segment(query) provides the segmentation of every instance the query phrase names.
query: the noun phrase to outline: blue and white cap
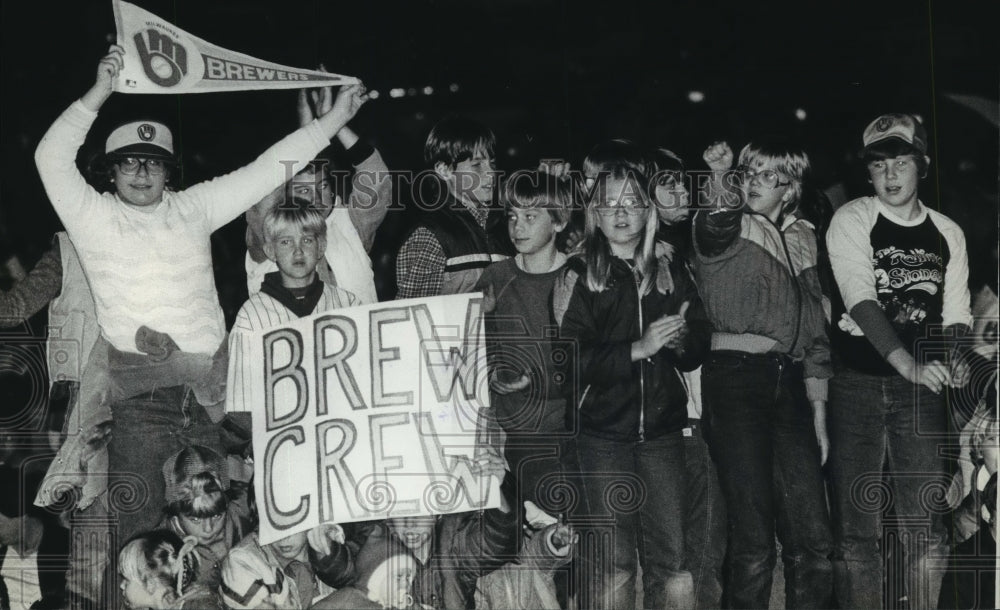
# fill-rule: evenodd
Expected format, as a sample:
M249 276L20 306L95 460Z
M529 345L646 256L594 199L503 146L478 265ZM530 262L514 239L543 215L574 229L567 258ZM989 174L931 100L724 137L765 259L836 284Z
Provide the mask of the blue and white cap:
M878 142L891 138L895 138L903 141L919 150L921 154L926 154L927 148L927 134L922 124L909 114L886 114L877 118L868 125L863 134L863 144L866 148Z
M113 130L106 141L105 153L109 155L122 156L136 156L162 158L174 160L174 152L172 132L167 126L161 123L152 121L134 121L120 126Z

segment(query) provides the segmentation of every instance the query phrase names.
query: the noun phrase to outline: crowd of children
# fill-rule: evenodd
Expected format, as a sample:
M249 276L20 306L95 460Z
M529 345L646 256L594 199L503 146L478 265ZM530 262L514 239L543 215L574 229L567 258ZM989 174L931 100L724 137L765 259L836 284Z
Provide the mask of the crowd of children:
M779 138L754 140L736 155L726 141L708 145L699 181L675 153L620 139L596 145L577 171L552 160L501 179L494 165L495 134L471 118L447 117L430 131L423 154L435 180L421 180L414 204L424 211L403 241L395 265L399 300L482 291L488 349L489 424L498 431L503 452L483 451L476 473L503 478L498 509L319 526L265 545L258 536L250 475L252 417L261 417L246 378L252 333L314 314L378 302L368 251L395 195L385 162L346 125L367 100L363 85L301 93L298 129L240 170L181 190L171 131L157 121L130 121L109 133L99 174L88 181L75 165L78 151L122 66L123 50L115 45L99 63L94 85L56 120L37 148L36 164L49 198L65 227L42 262L0 300L0 321L11 325L48 306L51 324L83 348L70 369L50 342L51 395L69 397L62 444L46 478L26 492L68 513L45 527L76 529L96 512L106 523L105 533L72 536L64 587L49 587L39 607L264 608L767 608L780 549L786 608L994 608L997 443L996 352L974 339L965 240L958 225L919 200L918 188L930 165L925 128L909 114L883 114L864 129L861 156L875 192L832 210L815 203L807 152ZM209 235L245 212L249 298L227 330L215 288ZM336 193L322 151L333 139L343 146L355 172L345 200ZM971 396L978 406L959 418L949 411L948 396L969 383L971 369L981 372ZM890 586L886 566L898 566L903 587ZM950 463L941 447L961 446Z

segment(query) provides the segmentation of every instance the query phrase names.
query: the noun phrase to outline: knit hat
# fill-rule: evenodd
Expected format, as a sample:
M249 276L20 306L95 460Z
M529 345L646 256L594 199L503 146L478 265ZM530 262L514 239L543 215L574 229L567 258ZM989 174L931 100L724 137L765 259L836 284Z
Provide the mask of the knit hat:
M105 153L109 155L122 156L132 155L136 156L160 158L174 160L174 152L172 132L166 125L153 121L134 121L120 126L113 130L106 141Z
M917 149L922 154L926 154L927 148L927 135L923 125L916 120L912 115L904 114L885 114L872 121L865 129L863 135L863 144L865 148L889 138L895 138L903 141Z
M221 492L228 490L230 484L226 462L223 457L208 447L193 445L185 448L174 454L166 460L163 466L163 473L165 485L165 500L168 504L179 501L193 500L193 492L191 485L191 481L194 476L206 472L212 475L218 480Z

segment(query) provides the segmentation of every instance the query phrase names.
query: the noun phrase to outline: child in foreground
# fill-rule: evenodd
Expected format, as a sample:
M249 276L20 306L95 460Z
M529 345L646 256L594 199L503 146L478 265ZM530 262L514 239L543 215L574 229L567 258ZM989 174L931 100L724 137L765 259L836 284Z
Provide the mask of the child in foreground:
M138 536L126 544L120 552L118 562L121 579L120 589L128 608L150 608L154 610L183 609L208 610L224 608L215 592L198 580L199 557L194 551L197 544L193 537L182 539L174 533L166 530L155 530Z
M311 529L287 536L270 544L261 545L257 532L252 532L230 551L222 563L222 582L220 590L223 601L230 610L269 608L296 610L310 607L312 603L355 581L355 562L357 546L348 546L342 527L334 524L321 524Z

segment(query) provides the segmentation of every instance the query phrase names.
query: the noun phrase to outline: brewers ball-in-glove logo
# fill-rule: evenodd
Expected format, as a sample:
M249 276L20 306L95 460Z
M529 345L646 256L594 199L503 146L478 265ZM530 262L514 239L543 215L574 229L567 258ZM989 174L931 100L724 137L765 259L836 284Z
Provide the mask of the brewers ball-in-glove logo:
M133 39L136 45L145 74L152 82L164 87L171 87L179 83L188 72L187 52L184 46L166 36L154 29L150 28L143 33L137 33Z
M155 138L156 132L155 127L152 125L143 123L137 129L137 133L140 139L145 142L151 141Z
M882 132L886 131L892 127L894 120L890 117L885 116L880 118L877 122L875 127L877 131Z

